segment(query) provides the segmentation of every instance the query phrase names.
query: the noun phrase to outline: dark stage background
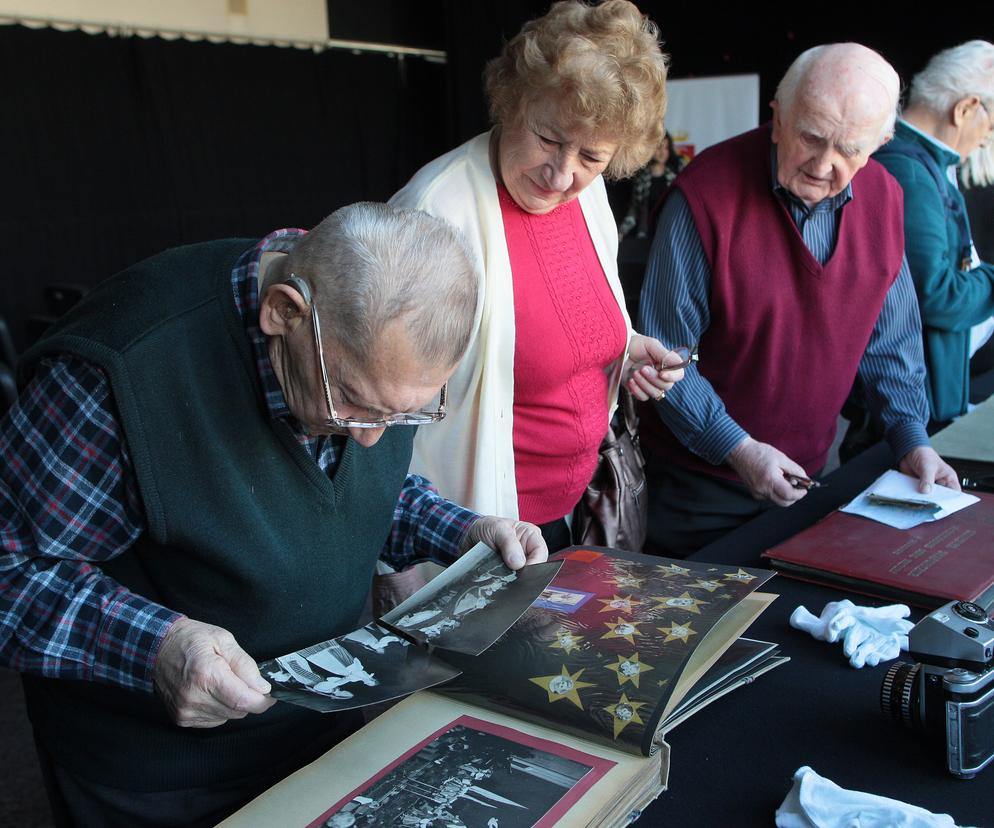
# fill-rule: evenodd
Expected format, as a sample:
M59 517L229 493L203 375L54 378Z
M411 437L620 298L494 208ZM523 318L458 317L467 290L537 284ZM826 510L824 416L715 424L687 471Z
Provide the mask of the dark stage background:
M44 321L30 317L50 313L45 289L68 282L87 287L130 263L169 246L218 237L261 235L278 226L311 226L339 206L360 199L386 199L423 163L487 127L480 77L483 65L525 20L546 11L548 0L329 0L330 37L397 43L447 51L448 64L338 51L321 53L266 47L138 39L0 26L0 156L5 160L0 202L0 313L10 324L19 350ZM660 24L675 78L758 72L765 103L789 62L807 46L847 38L882 50L906 80L936 50L977 36L994 41L990 2L965 2L927 14L904 2L814 8L795 3L683 4L644 0L639 5ZM50 826L16 675L0 668L0 766L8 771L0 798L0 825ZM971 194L975 231L983 255L994 258L994 190Z
M0 241L4 252L0 283L0 314L8 319L19 349L27 343L29 315L47 313L44 287L61 283L90 285L130 263L172 245L231 235L261 235L279 226L310 226L339 206L360 199L386 200L422 163L487 127L480 77L484 63L523 22L548 8L546 0L506 0L500 3L459 0L329 0L330 36L445 49L449 63L334 50L318 54L294 49L118 37L0 26L1 112L0 153L6 162L0 216ZM758 72L765 102L783 71L799 50L820 42L853 38L881 50L907 79L934 50L973 37L994 38L989 3L961 3L952 15L903 17L907 4L873 4L873 19L861 19L854 9L814 18L796 4L671 4L646 0L639 5L660 25L675 77Z

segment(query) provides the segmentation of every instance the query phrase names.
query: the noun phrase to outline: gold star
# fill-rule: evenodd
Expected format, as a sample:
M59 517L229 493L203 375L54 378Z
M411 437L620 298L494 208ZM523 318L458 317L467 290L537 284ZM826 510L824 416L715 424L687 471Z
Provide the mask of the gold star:
M605 622L610 631L603 635L601 639L616 638L623 638L634 646L634 636L643 635L638 628L638 622L634 622L618 617L615 622Z
M623 598L616 594L610 599L597 599L604 605L600 612L615 611L629 613L633 612L634 608L644 603L637 600L630 596Z
M640 588L645 579L626 573L622 573L609 580L619 588L636 589Z
M659 631L665 633L666 637L663 641L664 644L674 640L680 640L686 643L689 641L689 636L698 634L691 627L689 622L685 624L678 624L672 621L669 627L657 627Z
M705 605L708 603L691 597L686 590L682 595L677 597L671 596L667 597L653 596L652 599L660 604L656 609L662 608L682 610L698 614L700 614L699 605Z
M627 725L633 722L637 724L644 724L638 713L639 708L647 704L643 702L630 701L623 692L619 702L604 708L612 715L614 726L614 738L617 739L619 735Z
M619 686L623 686L626 681L630 681L637 689L639 686L640 676L654 669L653 667L647 664L640 662L638 652L629 657L617 656L617 663L605 665L608 669L617 674Z
M664 577L668 577L676 575L688 575L690 570L674 564L670 564L666 565L660 565L656 566L656 570Z
M568 654L578 647L583 640L583 636L578 636L566 629L560 628L557 632L555 641L549 645L552 648L558 648L563 649Z
M528 679L547 691L550 704L565 698L567 698L582 710L583 706L578 694L578 690L595 685L591 683L578 680L584 669L583 667L574 674L570 674L563 664L561 674Z
M727 574L723 577L727 580L744 583L748 583L756 577L747 573L742 569L740 567L736 573Z
M705 589L710 592L713 592L721 586L719 581L698 579L697 582L691 585L692 587Z

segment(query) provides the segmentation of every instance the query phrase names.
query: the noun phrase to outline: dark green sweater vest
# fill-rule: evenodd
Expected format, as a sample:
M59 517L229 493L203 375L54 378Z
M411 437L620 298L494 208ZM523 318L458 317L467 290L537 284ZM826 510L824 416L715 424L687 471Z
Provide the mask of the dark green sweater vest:
M324 475L284 422L273 420L266 409L252 351L232 295L231 270L252 240L230 240L174 249L137 264L100 285L23 358L25 378L44 355L72 353L102 367L107 372L139 486L148 529L134 547L100 568L126 587L191 618L226 628L255 660L267 659L353 630L364 605L374 565L391 528L393 511L408 470L414 428L389 428L375 446L366 450L350 439L332 480ZM156 696L88 682L26 678L30 714L40 740L60 763L93 781L133 790L168 790L232 780L264 770L324 729L336 726L335 719L278 702L269 712L204 731L173 726Z

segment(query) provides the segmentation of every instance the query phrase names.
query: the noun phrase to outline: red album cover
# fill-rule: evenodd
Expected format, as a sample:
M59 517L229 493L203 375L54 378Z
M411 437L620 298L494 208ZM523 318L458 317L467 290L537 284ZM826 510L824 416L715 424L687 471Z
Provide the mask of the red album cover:
M907 530L897 529L866 518L837 511L763 554L783 574L809 581L843 586L855 591L932 608L952 600L968 600L986 605L994 595L994 495L976 492L980 501L938 521L927 522Z

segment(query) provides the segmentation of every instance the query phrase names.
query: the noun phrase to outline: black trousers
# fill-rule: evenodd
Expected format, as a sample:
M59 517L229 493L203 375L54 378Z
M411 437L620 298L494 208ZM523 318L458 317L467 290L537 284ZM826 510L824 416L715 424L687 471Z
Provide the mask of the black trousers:
M571 545L572 542L570 529L564 517L538 526L547 544L549 553L551 555Z
M168 791L131 791L93 782L59 765L56 758L36 742L41 769L56 825L60 828L206 828L216 824L293 772L315 760L363 724L363 717L357 711L329 714L337 719L334 727L321 733L288 757L276 758L260 774L215 785Z
M663 463L650 455L645 465L649 493L648 539L642 552L674 558L685 558L771 507L771 503L754 499L744 484L689 470L675 465Z

